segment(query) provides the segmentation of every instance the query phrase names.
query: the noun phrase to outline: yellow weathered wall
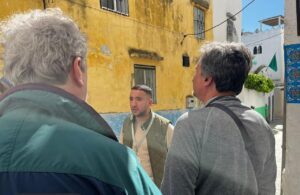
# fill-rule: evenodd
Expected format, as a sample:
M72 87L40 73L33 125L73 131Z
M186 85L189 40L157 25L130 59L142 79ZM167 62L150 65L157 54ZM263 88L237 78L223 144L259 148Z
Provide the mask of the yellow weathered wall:
M53 7L59 6L77 21L88 36L89 41L88 70L89 77L88 90L89 96L88 101L97 111L102 113L115 112L129 112L129 95L134 68L134 64L139 64L152 65L156 67L157 104L154 105L154 110L158 110L181 109L185 108L185 96L192 94L192 79L199 46L203 41L196 40L194 36L190 36L185 39L182 45L180 43L184 34L194 32L193 21L193 7L189 0L174 1L166 0L151 1L129 0L129 16L125 16L112 12L101 9L100 4L98 0L93 0L83 1L77 0L75 4L65 1L55 1L47 6ZM138 58L130 58L128 54L128 48L136 48L156 52L165 58L161 61ZM191 66L187 68L182 67L182 53L188 53L191 61ZM206 28L212 27L212 9L210 8L206 13ZM110 54L103 54L100 49L102 45L110 49ZM206 40L212 40L212 32L206 33Z
M132 82L132 77L134 70L134 64L152 65L156 67L156 76L157 104L153 105L154 110L185 109L185 97L192 94L192 79L200 45L206 41L212 40L212 31L206 33L206 39L201 41L196 39L192 36L187 36L181 45L183 34L194 33L193 20L193 7L190 0L182 0L178 1L166 0L128 0L129 6L129 17L101 9L99 0L52 0L47 2L47 7L59 7L76 21L87 35L89 42L88 65L88 101L97 111L102 113L121 112L129 112L129 94ZM164 58L162 61L158 61L147 59L129 57L128 48L135 48L155 52ZM206 12L206 28L212 27L212 5ZM191 66L187 68L182 66L182 55L185 53L189 54ZM108 53L100 52L103 46L110 49ZM13 3L18 6L17 0Z
M42 9L43 7L43 1L41 0L0 0L0 21L4 20L5 19L11 15L18 12L22 12L31 9L38 9L36 8ZM2 56L3 50L0 45L0 76L2 76L3 72L2 73L3 63Z
M42 9L43 7L43 1L41 0L22 0L24 1L16 0L1 0L0 3L0 20L2 20L6 18L10 15L14 13L21 12L31 9L38 9L36 8Z

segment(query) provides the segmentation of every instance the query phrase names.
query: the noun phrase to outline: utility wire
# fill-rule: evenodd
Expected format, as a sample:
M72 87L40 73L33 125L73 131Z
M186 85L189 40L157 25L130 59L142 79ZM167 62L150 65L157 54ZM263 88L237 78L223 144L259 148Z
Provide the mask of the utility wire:
M64 0L64 1L75 4L79 6L91 9L97 11L107 14L115 14L117 16L121 17L125 15L126 16L126 14L123 14L115 11L111 11L108 9L102 9L96 8L92 6L78 2L75 0ZM181 35L184 33L182 32L170 30L165 26L154 25L142 22L138 20L131 18L132 17L124 17L124 19L132 21L138 23L142 24L148 27L157 28L163 29L165 31L176 34Z
M251 4L256 0L253 0L246 5L239 11L233 15L229 17L225 20L218 24L208 29L201 32L197 33L184 34L183 37L182 41L181 42L181 46L183 43L184 39L188 36L192 35L196 35L204 33L214 29L215 28L221 25L229 20L234 18L237 15L247 8L250 4Z
M204 33L214 29L215 28L221 25L229 20L233 18L244 10L251 4L257 0L253 0L246 5L239 11L233 15L229 17L225 20L218 24L210 28L199 33L184 34L183 37L182 41L181 42L181 46L183 43L184 39L188 36L192 35L196 35ZM143 24L147 26L156 27L156 28L158 27L163 29L172 33L181 34L180 32L176 31L172 31L168 29L167 30L164 26L160 26L150 25L133 19L127 18L128 19L133 21L139 23ZM85 4L82 4L76 1L72 0L65 0L65 1L73 3L83 7L89 8L95 10L102 12L105 12L102 10Z
M282 32L277 34L276 34L272 36L259 40L248 44L245 45L248 46L261 42L262 41L263 41L267 40L280 35L284 33Z

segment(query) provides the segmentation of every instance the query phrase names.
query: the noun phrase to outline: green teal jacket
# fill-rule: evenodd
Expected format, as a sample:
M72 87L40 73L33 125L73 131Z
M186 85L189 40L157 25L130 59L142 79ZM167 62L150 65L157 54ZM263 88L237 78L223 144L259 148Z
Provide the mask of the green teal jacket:
M40 192L52 192L53 187L57 187L55 193L64 193L68 192L86 194L162 194L145 172L139 163L133 151L117 142L117 138L111 129L101 116L85 102L58 88L46 85L32 84L26 84L12 89L0 97L0 180L5 182L0 184L0 194L14 194L11 192L25 193ZM58 187L56 181L61 181L65 184ZM77 185L81 182L89 182L88 185ZM28 174L34 178L27 182ZM76 182L73 181L76 176Z

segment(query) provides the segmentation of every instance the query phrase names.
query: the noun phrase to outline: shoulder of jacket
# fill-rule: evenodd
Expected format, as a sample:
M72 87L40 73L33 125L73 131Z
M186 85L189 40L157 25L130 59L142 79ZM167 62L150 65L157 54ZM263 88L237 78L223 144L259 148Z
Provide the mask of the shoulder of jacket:
M163 122L164 123L168 124L172 122L168 119L156 113L153 115L155 115L155 119L156 119Z
M199 121L201 120L203 122L216 121L221 120L221 121L229 119L225 116L229 115L226 113L221 109L214 107L201 107L203 108L198 108L190 111L182 115L178 120L179 121L184 121L188 123L191 122ZM227 117L231 118L229 116Z

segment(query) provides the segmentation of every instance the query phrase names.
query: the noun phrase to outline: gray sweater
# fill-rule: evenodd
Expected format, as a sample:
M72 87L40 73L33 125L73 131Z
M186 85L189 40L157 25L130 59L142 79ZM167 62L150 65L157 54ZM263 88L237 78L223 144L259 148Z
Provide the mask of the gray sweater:
M276 165L275 156L275 141L271 129L265 120L256 112L241 104L240 100L231 96L226 96L214 101L220 103L229 107L238 117L244 125L251 139L254 144L250 151L255 153L255 159L250 160L247 153L243 139L238 128L232 118L226 112L214 107L206 107L194 110L184 114L179 118L175 127L172 144L168 154L165 166L165 173L161 189L164 194L177 194L181 195L198 194L235 194L239 195L264 194L275 194Z

